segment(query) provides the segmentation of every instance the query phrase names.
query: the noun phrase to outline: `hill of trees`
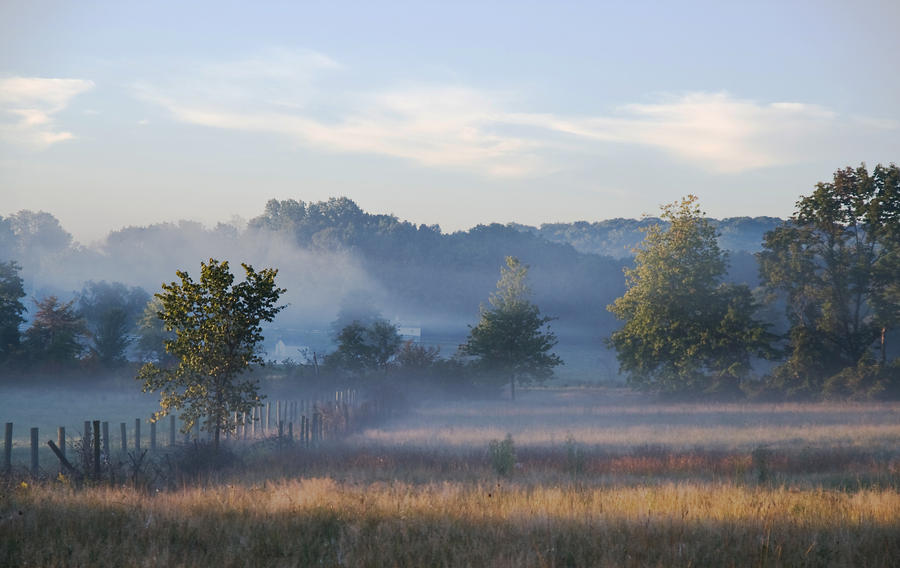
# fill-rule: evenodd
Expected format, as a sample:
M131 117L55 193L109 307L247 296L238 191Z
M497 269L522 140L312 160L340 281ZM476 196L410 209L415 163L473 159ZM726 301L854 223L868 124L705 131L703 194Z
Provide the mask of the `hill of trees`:
M579 252L595 254L617 258L632 258L634 249L643 241L645 229L655 225L668 226L668 222L656 217L647 217L639 220L618 218L594 222L581 221L572 223L545 223L538 227L516 224L509 225L518 230L535 234L549 241L570 244ZM754 253L760 251L762 246L762 235L780 225L784 220L774 217L733 217L720 220L708 219L712 227L716 229L719 235L719 247L726 251Z
M443 346L443 356L464 340L469 325L477 323L479 307L496 283L498 268L511 255L531 267L530 278L535 301L547 315L557 318L552 324L560 339L559 349L570 368L599 368L605 376L615 375L615 363L602 341L619 325L605 308L624 292L623 269L632 263L628 253L642 238L641 228L657 223L656 219L633 220L619 219L590 223L546 224L539 228L517 225L483 224L466 231L445 233L437 226L416 225L392 215L368 213L348 198L333 198L326 201L270 200L261 214L245 223L235 222L208 228L191 221L122 228L91 247L80 246L49 212L22 211L0 219L0 259L18 262L26 293L24 320L32 321L42 299L53 295L63 302L89 297L102 282L154 293L180 269L190 269L210 257L279 268L289 305L267 337L320 350L331 349L334 335L331 325L341 308L363 305L387 318L421 327L424 341ZM731 278L755 286L758 270L751 252L759 249L764 233L779 222L775 218L734 218L714 222L723 237L723 249L731 249Z

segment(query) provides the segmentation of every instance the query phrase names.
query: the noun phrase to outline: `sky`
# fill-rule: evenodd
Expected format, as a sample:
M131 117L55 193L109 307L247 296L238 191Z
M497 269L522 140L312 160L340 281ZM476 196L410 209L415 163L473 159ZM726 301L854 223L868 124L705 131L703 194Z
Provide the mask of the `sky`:
M25 209L49 211L85 245L125 226L189 219L211 224L259 216L269 198L320 201L346 195L366 210L454 231L489 222L533 224L643 216L687 194L696 194L709 216L789 216L797 200L842 167L897 162L900 157L900 1L733 2L425 2L53 2L0 1L0 217Z

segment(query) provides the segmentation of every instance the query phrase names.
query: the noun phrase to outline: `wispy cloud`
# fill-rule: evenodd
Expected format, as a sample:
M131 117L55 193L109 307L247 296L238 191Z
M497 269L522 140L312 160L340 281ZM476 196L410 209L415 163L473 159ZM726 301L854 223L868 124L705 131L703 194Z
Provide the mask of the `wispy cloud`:
M550 156L571 155L585 157L597 152L597 144L651 147L708 172L732 173L793 163L807 159L811 148L837 137L851 122L855 128L869 128L865 120L841 116L819 105L796 102L761 103L724 93L694 92L658 98L653 102L623 105L604 114L577 116L555 113L516 112L514 97L461 85L410 85L377 89L326 88L319 80L353 73L323 54L309 51L272 51L237 62L202 66L192 79L181 77L167 85L140 85L140 96L168 109L177 120L211 127L286 135L311 147L333 151L384 155L407 159L429 167L447 167L500 176L522 176L557 168ZM885 122L869 121L884 129Z
M841 120L836 114L820 106L800 103L774 103L766 104L736 98L726 93L695 92L669 97L654 103L624 105L608 116L564 117L549 115L517 115L515 119L521 122L586 139L592 139L604 142L643 145L657 148L706 170L730 173L791 163L801 160L815 140L827 135L834 125Z
M93 88L95 84L90 80L75 79L22 77L0 78L0 139L12 144L38 149L43 149L55 143L73 138L73 133L57 128L53 116L67 107L72 98Z

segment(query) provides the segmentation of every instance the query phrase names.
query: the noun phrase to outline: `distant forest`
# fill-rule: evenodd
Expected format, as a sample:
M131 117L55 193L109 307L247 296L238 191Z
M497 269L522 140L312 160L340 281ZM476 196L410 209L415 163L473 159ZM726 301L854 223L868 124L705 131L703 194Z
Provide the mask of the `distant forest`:
M0 261L17 261L27 294L25 320L32 318L36 301L53 294L63 301L85 298L88 283L120 283L125 287L142 289L149 295L159 291L160 284L175 279L175 270L197 271L201 261L213 257L279 269L279 284L288 289L286 300L290 304L267 333L267 347L277 340L318 350L333 349L333 323L341 310L370 309L397 323L421 327L423 343L443 346L441 356L448 356L478 319L479 307L494 289L504 257L512 255L531 267L529 275L535 302L546 315L558 318L550 324L561 340L557 350L568 364L560 373L613 378L617 364L603 341L619 324L606 308L625 291L623 269L632 264L632 251L643 239L642 229L662 221L653 218L546 224L536 227L514 224L480 225L466 231L445 233L437 226L416 225L392 215L367 213L348 198L333 198L326 201L270 200L262 214L246 222L234 221L210 227L187 221L121 229L89 247L77 243L50 213L22 211L0 219ZM737 217L712 221L720 234L720 246L729 252L729 281L757 286L758 270L754 253L760 250L764 233L782 224L781 219Z

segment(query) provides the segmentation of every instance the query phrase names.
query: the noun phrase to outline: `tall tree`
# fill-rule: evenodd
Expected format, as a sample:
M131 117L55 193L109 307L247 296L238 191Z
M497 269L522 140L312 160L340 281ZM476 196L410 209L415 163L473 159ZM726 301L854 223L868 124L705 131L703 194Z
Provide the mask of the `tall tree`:
M351 371L359 373L376 372L385 370L392 359L397 353L402 343L402 339L398 332L397 327L386 320L378 318L371 321L367 325L359 321L354 321L343 327L336 337L338 344L338 348L329 358L330 362Z
M84 317L86 324L91 332L91 348L94 355L104 366L112 367L125 362L127 347L132 343L132 335L136 328L138 320L149 299L149 295L139 287L130 288L119 282L108 283L104 281L96 282L91 281L84 285L78 301L79 313Z
M21 300L25 295L22 279L19 275L20 267L14 260L7 262L0 262L0 364L6 364L19 348L21 335L19 327L25 321L22 316L26 309Z
M795 213L788 222L765 235L764 249L759 255L761 276L768 290L785 301L790 330L788 340L788 359L773 375L774 384L787 391L817 395L826 380L845 369L855 367L879 346L884 363L886 331L898 324L900 260L900 170L893 164L888 167L878 165L870 175L865 166L835 171L832 182L819 182L811 195L802 197L797 203Z
M527 282L528 266L521 263L517 258L510 256L506 258L506 266L501 268L501 276L497 284L497 290L489 297L490 309L482 305L480 322L471 329L465 344L461 346L462 353L476 358L476 365L489 376L510 384L511 397L514 401L516 382L542 381L552 376L554 367L562 364L562 360L550 350L558 343L555 333L543 327L555 318L541 316L538 306L530 301L530 290Z
M607 308L625 324L611 335L609 343L616 350L621 370L627 373L630 384L641 389L670 393L737 392L741 382L750 372L752 355L767 355L770 337L764 325L754 319L755 304L747 286L722 283L727 267L727 257L718 247L716 231L700 210L695 196L689 195L680 201L663 207L661 216L668 226L658 224L646 227L644 241L636 251L634 267L626 269L627 291Z
M24 347L28 357L33 364L46 370L62 370L74 367L84 350L83 343L88 334L84 321L73 308L74 300L62 304L56 296L49 296L35 303L37 309L31 325L25 332Z
M258 381L243 375L255 365L264 363L258 346L263 340L261 322L269 322L285 307L277 305L278 299L285 290L277 287L275 281L277 270L268 268L258 272L244 263L245 280L236 284L227 262L212 259L202 264L200 281L196 282L184 271L175 272L181 281L162 285L163 292L154 295L162 302L162 308L156 315L175 336L165 341L166 351L177 359L177 364L170 368L161 367L154 363L146 363L136 377L144 382L144 392L160 392L162 409L154 415L154 420L177 409L188 430L199 421L201 429L214 432L214 445L218 450L221 431L234 431L242 413L251 411L260 401ZM236 424L232 413L239 417Z

